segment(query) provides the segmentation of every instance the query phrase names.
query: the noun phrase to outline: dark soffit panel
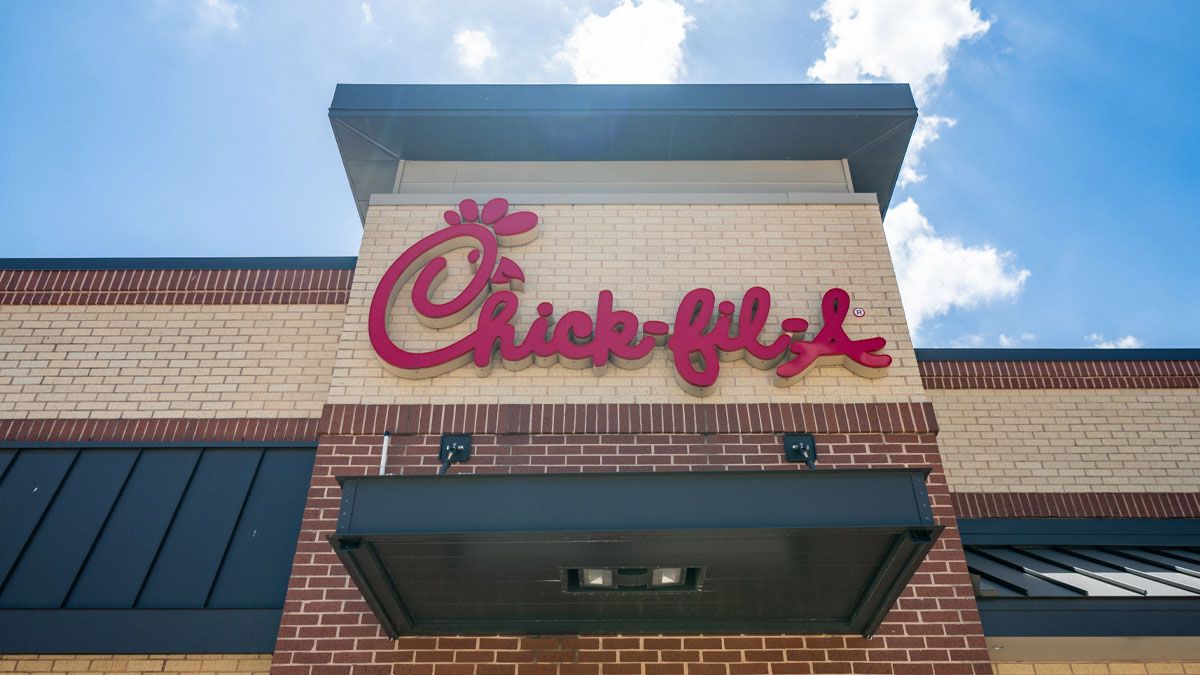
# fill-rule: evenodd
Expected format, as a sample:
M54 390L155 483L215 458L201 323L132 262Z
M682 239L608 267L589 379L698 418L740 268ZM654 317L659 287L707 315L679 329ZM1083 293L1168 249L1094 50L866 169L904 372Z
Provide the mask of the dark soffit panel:
M886 212L918 114L908 84L709 84L681 85L397 85L338 84L328 115L359 212L363 218L371 193L391 193L399 160L462 161L830 160L848 160L856 192L876 193L882 214Z
M271 651L278 624L314 456L313 448L265 447L125 447L33 447L0 449L0 652L74 652Z
M751 632L872 633L938 536L921 470L746 472L741 473L345 477L338 529L329 539L384 628L391 634ZM582 569L647 570L664 567L693 569L695 584L685 590L580 590L572 576Z

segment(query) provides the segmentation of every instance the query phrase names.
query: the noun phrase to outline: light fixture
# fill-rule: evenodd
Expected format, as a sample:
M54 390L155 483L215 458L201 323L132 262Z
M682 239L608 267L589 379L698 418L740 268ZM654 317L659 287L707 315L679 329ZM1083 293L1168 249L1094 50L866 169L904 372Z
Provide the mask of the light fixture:
M612 570L606 569L592 569L589 568L581 570L580 575L581 585L590 588L613 588L613 575Z
M562 570L563 578L563 590L569 592L586 592L590 591L617 592L688 591L699 590L702 576L702 567L646 567L621 566L604 568L566 568Z
M438 458L441 463L438 473L440 475L445 474L453 463L469 461L471 457L472 437L468 434L443 434L440 441Z
M817 460L817 450L814 436L810 434L796 433L784 433L783 442L785 453L785 457L788 462L804 462L810 469L815 468Z
M676 586L681 585L685 582L685 574L683 568L675 567L669 568L654 568L651 577L651 586L656 587Z

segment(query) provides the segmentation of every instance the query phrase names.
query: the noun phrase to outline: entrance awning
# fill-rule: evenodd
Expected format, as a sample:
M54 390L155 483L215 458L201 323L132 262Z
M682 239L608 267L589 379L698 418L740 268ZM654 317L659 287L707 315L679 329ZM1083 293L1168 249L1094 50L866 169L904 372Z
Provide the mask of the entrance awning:
M341 517L330 541L388 634L709 633L873 633L943 528L934 524L922 470L818 470L770 472L342 477Z

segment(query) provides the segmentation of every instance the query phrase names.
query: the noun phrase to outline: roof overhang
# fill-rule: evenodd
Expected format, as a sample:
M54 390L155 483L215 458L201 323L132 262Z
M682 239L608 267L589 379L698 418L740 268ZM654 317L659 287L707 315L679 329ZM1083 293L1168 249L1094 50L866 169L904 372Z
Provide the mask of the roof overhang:
M847 160L856 192L876 194L882 213L886 212L918 113L908 84L649 85L382 85L338 84L328 114L360 215L364 220L371 193L392 193L400 160L449 161L834 160Z
M343 496L338 526L330 541L388 634L637 633L873 633L942 529L934 523L922 470L820 470L741 473L410 476L341 477ZM668 589L632 585L600 590L579 587L578 570L604 568L626 576L657 568L689 569L686 586Z

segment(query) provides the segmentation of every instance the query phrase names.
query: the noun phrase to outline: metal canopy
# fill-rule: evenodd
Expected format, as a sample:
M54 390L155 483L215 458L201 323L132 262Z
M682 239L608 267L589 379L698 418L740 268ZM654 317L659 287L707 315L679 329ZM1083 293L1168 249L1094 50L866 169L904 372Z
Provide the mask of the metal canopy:
M389 635L410 634L749 632L872 634L938 535L925 489L925 472L917 470L748 472L744 473L340 477L343 493L339 523L331 543ZM699 582L694 589L582 590L571 585L571 572L591 568L662 568L692 568Z
M1200 636L1200 521L1192 519L1064 519L1018 520L959 520L967 565L973 581L985 634L993 637L1136 636Z
M848 160L856 192L877 194L881 212L885 214L918 114L907 84L653 85L380 85L338 84L328 115L361 217L373 193L392 193L399 160L457 161L814 160Z

